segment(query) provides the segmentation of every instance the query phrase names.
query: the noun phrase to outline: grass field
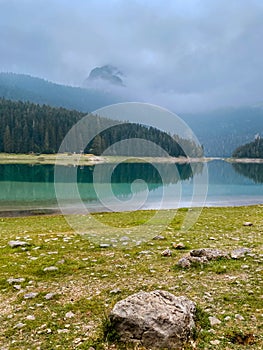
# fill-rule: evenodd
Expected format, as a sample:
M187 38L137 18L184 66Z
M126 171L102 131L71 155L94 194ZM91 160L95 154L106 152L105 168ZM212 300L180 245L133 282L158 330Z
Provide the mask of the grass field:
M149 291L157 289L166 290L176 295L184 295L193 300L206 315L217 317L222 323L212 327L204 324L198 331L197 338L187 349L250 349L257 350L263 348L263 335L262 260L263 205L249 207L205 208L195 225L188 232L182 233L180 227L185 215L185 209L179 210L174 219L161 234L166 238L162 240L151 240L139 246L130 246L101 248L86 237L76 234L61 215L12 218L0 218L0 349L90 349L122 349L121 344L110 344L103 334L106 316L117 301L140 290ZM227 250L242 247L251 248L251 254L239 260L222 260L184 270L177 267L176 262L192 248L212 247ZM103 235L103 229L114 233L117 226L127 227L140 224L153 214L149 210L130 213L116 213L94 214L97 219L107 223L111 227L98 229L98 234ZM16 239L26 241L29 245L25 247L11 248L7 242ZM178 251L173 248L173 243L183 242L187 249ZM173 253L171 257L164 257L160 253L169 246ZM6 281L11 277L25 279L14 284L10 284ZM27 293L38 293L33 298L25 299ZM45 267L56 266L55 271L44 271ZM253 226L243 226L243 221L251 221ZM45 296L49 293L55 293L50 299Z

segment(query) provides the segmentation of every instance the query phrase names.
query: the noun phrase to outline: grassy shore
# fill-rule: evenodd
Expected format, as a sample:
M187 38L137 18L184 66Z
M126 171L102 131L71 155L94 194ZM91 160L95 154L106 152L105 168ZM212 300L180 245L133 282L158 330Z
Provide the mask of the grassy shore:
M231 163L263 163L263 159L258 158L256 159L250 159L226 158L210 157L196 158L192 158L178 157L180 158L170 157L166 158L162 157L140 157L108 156L97 156L90 154L42 154L38 155L34 154L16 154L0 153L0 164L37 164L50 165L54 164L67 165L94 165L100 163L119 163L123 162L142 163L146 162L153 163L178 163L182 164L187 163L208 162L213 160L217 160L221 159Z
M110 344L103 336L103 326L108 313L117 301L140 290L149 291L157 289L164 289L176 295L184 295L194 301L207 315L217 317L222 323L212 327L203 323L196 340L188 349L263 349L263 342L262 255L263 205L247 207L217 208L205 208L196 224L187 232L182 234L179 230L186 212L182 208L162 234L165 240L152 240L139 246L118 248L101 248L83 236L77 235L67 223L64 217L59 215L12 218L0 218L0 264L1 268L0 285L1 290L0 309L0 349L87 349L91 346L96 349L118 349L122 347L117 344ZM185 270L179 269L176 265L177 261L191 249L207 247L229 250L240 247L251 247L251 254L239 260L223 260ZM98 220L106 222L113 227L104 230L115 232L115 225L124 227L140 224L153 214L149 210L130 213L115 213L95 214ZM29 245L25 247L11 248L7 242L16 239L26 241ZM181 251L175 250L172 243L183 242L187 249ZM173 252L172 257L162 257L161 252L169 246ZM6 281L11 278L25 278L15 286ZM24 299L25 294L30 293L38 293L33 299ZM57 270L44 272L45 267L56 266ZM253 226L243 226L243 221L251 221ZM50 300L46 300L47 293L54 293ZM98 233L103 235L102 227Z

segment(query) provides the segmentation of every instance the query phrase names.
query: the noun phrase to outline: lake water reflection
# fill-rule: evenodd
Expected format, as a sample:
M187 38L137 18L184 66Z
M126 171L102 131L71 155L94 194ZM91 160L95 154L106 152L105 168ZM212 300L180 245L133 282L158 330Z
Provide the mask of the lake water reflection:
M198 201L191 203L194 183L193 178L203 175L204 167L202 163L173 165L174 164L158 164L158 170L154 165L146 163L122 163L117 165L109 164L96 165L96 188L105 198L109 195L107 191L109 187L121 204L121 210L133 210L128 206L133 194L142 191L146 183L148 188L147 196L140 209L153 209L158 208L165 187L167 195L161 208L187 207L200 205ZM57 209L57 204L54 183L54 165L30 165L8 164L0 166L0 204L2 210L15 210L41 208ZM222 161L212 161L208 163L209 179L207 198L205 205L210 206L241 205L263 203L263 164L245 164L241 163L233 164ZM94 188L93 182L95 166L86 166L77 168L78 190L83 201L90 210L105 210ZM64 166L61 170L61 181L67 189L67 184L71 182L73 167ZM69 205L74 206L74 194L65 192L65 200ZM133 186L139 178L144 186ZM180 192L176 199L174 194ZM107 186L110 180L111 186Z

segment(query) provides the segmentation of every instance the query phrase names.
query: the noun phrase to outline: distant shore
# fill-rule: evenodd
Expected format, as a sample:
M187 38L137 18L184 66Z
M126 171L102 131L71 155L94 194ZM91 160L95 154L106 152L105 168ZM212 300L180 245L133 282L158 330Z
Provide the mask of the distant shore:
M35 164L52 165L56 164L63 165L93 165L101 163L119 163L123 162L140 163L177 163L181 164L188 163L192 163L207 162L215 160L222 160L233 163L263 163L263 158L235 158L213 157L190 158L182 157L137 157L115 156L96 156L92 154L22 154L14 154L0 153L0 164Z

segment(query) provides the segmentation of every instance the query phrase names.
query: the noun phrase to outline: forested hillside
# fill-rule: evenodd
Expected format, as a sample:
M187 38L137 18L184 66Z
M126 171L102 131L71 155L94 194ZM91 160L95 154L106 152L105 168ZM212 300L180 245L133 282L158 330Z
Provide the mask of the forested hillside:
M256 137L254 141L241 146L236 149L233 153L233 157L240 158L263 158L263 138L259 137Z
M27 153L31 152L40 153L57 153L62 141L72 126L84 116L84 114L76 111L71 111L61 108L55 108L45 105L40 106L27 102L15 102L3 99L0 99L0 152L13 153ZM108 154L154 156L159 155L154 150L150 144L148 149L136 141L132 143L132 150L130 145L125 145L121 148L115 148L119 141L134 138L151 141L172 156L185 156L185 153L175 140L169 135L157 129L144 126L132 123L122 123L113 127L112 122L108 119L97 116L91 115L86 120L85 128L80 128L74 138L78 140L83 139L83 150L87 153L91 153L99 155L110 146L114 145ZM96 129L98 124L108 129L96 135L86 146L85 141L86 133ZM72 143L67 146L69 153L73 149L77 152L82 150L78 148L74 149L74 145Z

